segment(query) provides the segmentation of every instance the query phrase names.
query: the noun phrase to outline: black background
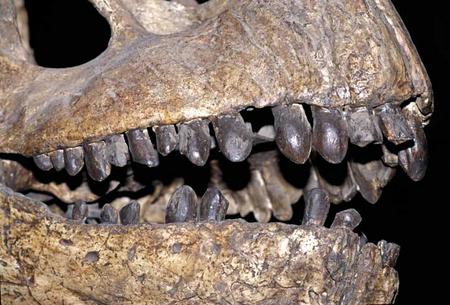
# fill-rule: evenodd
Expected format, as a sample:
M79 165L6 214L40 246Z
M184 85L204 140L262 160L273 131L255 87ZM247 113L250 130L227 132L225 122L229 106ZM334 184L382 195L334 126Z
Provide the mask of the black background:
M444 287L450 275L447 271L448 258L444 249L448 241L446 207L450 202L448 197L450 162L449 158L450 144L450 132L448 122L450 118L450 104L446 90L449 85L450 58L448 14L436 1L431 2L398 0L393 1L413 39L432 80L435 93L435 113L430 125L426 130L429 139L430 161L427 177L419 183L413 183L400 171L385 190L379 202L374 206L363 201L359 196L350 204L343 205L337 209L343 209L353 205L360 211L364 218L361 229L372 242L383 239L400 244L403 248L397 265L401 282L397 304L432 304L437 301L446 301ZM26 4L30 14L31 41L38 64L49 67L60 67L75 66L95 57L106 48L110 34L108 25L86 1L62 1L58 0L48 1L27 0Z

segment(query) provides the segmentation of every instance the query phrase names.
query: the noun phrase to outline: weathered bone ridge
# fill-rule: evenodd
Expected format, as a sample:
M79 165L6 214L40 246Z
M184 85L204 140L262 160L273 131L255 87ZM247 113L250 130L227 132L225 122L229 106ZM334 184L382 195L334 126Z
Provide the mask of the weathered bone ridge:
M394 299L398 286L397 272L389 265L383 265L381 249L373 244L364 244L356 234L342 227L331 229L318 226L297 226L272 223L264 225L235 221L212 223L125 226L113 225L80 225L50 213L46 206L13 192L0 185L0 218L1 238L0 249L1 297L4 304L237 304L371 304L388 304Z

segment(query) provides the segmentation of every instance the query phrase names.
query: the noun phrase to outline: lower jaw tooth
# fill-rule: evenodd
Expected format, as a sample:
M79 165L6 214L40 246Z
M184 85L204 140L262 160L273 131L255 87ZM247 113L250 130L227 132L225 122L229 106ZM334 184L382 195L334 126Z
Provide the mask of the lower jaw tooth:
M200 205L200 209L199 220L204 221L213 221L217 222L221 221L225 218L229 204L228 202L217 187L212 187L207 189L201 200Z
M139 203L133 200L132 201L121 209L119 213L121 224L125 225L129 225L138 224L139 222L140 211L140 207Z
M378 247L379 247L381 251L382 261L384 266L390 267L394 267L397 261L400 251L400 246L394 243L389 243L383 240L378 243Z
M344 160L348 147L348 133L346 124L338 110L334 109L327 109L315 106L312 106L313 122L314 120L313 129L313 146L318 153L327 161L334 164L340 163Z
M251 179L249 184L247 187L247 191L250 196L251 204L253 208L253 212L256 220L261 223L266 223L270 221L271 216L272 204L266 189L264 181L261 174L259 170L251 170Z
M191 187L185 185L178 188L172 196L169 201L166 211L166 223L187 222L196 221L198 213L198 206L197 197L194 191Z
M390 151L388 147L385 147L387 146L383 144L382 146L381 144L383 156L382 154L382 160L384 163L385 164L390 167L395 167L398 165L399 159L398 161L398 156Z
M113 165L119 167L123 167L127 165L130 158L128 146L125 140L124 135L120 134L121 135L113 135L105 139L107 146L107 150L109 158L109 162Z
M137 163L145 165L149 167L155 167L159 165L159 159L158 154L154 148L147 129L136 129L136 130L127 131L126 135L128 140L129 147L133 160Z
M209 156L211 144L211 138L209 132L209 122L206 120L196 120L188 123L180 124L179 129L179 149L180 153L184 155L194 164L199 166L203 166L207 161Z
M304 225L312 225L323 226L327 218L330 206L330 202L327 193L323 190L319 188L315 188L305 192L304 198L305 202L305 208L304 215L302 223Z
M426 136L419 122L411 119L411 128L413 133L414 139L414 145L399 152L398 158L400 166L413 181L419 181L423 179L425 175L428 164L428 158L427 141Z
M253 144L253 132L246 124L240 114L234 114L230 115L223 115L213 120L213 125L219 148L226 158L233 162L240 162L245 160L250 155Z
M48 171L52 169L53 167L52 161L51 161L50 157L46 154L42 154L38 155L32 156L35 163L38 168L44 171Z
M70 176L74 176L76 175L80 172L84 165L84 155L82 147L77 147L73 148L68 148L64 150L65 167L66 171Z
M354 209L349 209L340 212L336 214L335 218L331 226L331 228L342 227L349 228L347 229L353 230L361 223L362 219L361 215Z
M175 126L171 125L164 126L155 126L153 129L156 135L156 143L158 151L161 155L166 156L176 148L178 144L179 137L175 129Z
M65 168L64 151L60 149L54 151L49 154L53 167L56 171L60 171Z
M86 219L88 215L88 207L86 203L84 202L76 202L74 205L72 212L72 219L77 221L84 222Z
M384 134L389 141L395 144L400 144L413 139L413 134L409 125L408 124L406 119L399 107L388 103L381 106L377 110L380 121L380 126Z
M113 206L109 204L105 204L100 215L100 219L102 223L111 224L117 224L119 219L118 212Z
M98 181L102 181L106 179L110 175L111 171L111 166L108 160L107 146L106 143L102 141L103 142L88 143L83 146L84 151L85 163L87 171L89 175L93 180Z

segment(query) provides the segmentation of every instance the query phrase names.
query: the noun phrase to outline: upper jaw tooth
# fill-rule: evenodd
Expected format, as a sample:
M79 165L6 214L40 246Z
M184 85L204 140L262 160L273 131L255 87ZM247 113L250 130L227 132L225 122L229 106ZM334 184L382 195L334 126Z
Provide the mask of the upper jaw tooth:
M131 154L134 161L141 164L146 165L149 167L155 167L159 165L159 158L157 153L154 148L147 129L134 129L136 130L131 130L126 133Z
M385 137L391 142L397 145L413 139L414 135L408 123L399 106L394 105L390 103L387 103L377 108L376 111L378 115L380 126Z
M209 121L201 119L199 120L195 120L188 123L180 124L178 130L179 128L179 149L181 154L186 155L189 160L194 164L199 166L203 166L207 161L209 156L211 145L211 137L209 131Z
M106 179L110 175L111 171L111 167L107 151L107 146L105 142L101 141L100 142L88 143L84 144L84 151L85 163L87 171L90 177L96 181L102 181Z

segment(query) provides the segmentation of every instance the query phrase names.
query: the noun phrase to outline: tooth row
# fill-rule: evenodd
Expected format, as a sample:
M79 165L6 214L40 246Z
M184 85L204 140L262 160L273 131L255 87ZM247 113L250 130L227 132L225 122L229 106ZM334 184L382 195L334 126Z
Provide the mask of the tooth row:
M219 149L231 162L241 162L248 158L255 143L275 140L280 151L292 162L302 164L308 161L312 148L327 161L334 164L341 163L346 155L349 142L358 146L363 147L371 143L382 144L383 160L388 166L400 165L413 180L423 179L427 164L426 138L421 125L413 116L406 116L399 107L392 104L386 104L370 111L364 107L347 110L333 109L311 106L313 124L312 128L302 104L278 105L272 109L274 123L272 128L263 128L254 134L250 124L245 122L240 114L226 114L213 119L212 124ZM69 175L77 175L85 164L89 175L95 181L101 181L107 178L111 171L111 165L122 167L128 164L131 158L134 162L152 167L159 166L159 154L165 156L177 149L195 165L202 166L207 162L211 150L216 144L209 131L209 120L199 119L177 125L177 131L174 125L152 127L156 137L156 150L147 129L137 129L126 132L126 141L124 135L112 135L101 141L86 143L81 147L59 149L50 153L33 156L35 163L41 169L47 171L53 168L58 172L65 168ZM383 143L383 136L396 145L408 142L413 143L396 154L391 152Z

